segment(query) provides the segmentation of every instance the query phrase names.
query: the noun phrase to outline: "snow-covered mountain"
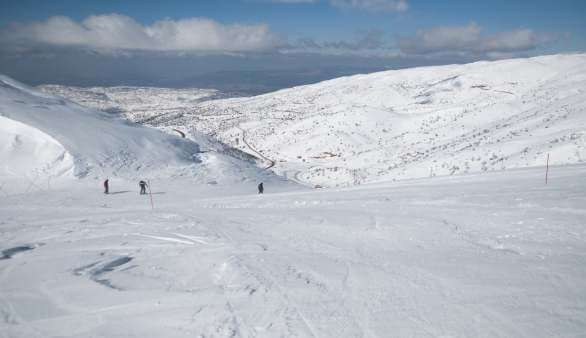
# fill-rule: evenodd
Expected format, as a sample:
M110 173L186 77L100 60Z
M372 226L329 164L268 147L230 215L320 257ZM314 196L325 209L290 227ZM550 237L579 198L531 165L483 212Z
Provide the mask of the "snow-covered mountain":
M145 89L128 87L114 99L105 95L88 99L83 89L42 88L98 108L108 105L131 120L159 127L176 128L204 133L262 159L278 173L307 184L329 186L364 183L398 179L488 171L545 165L548 152L554 165L583 162L586 158L586 54L544 56L535 58L409 69L346 77L254 97L217 100L177 100L182 94L155 95L157 104L150 107L144 104L138 109L134 98ZM105 91L94 88L91 93Z
M308 86L294 88L256 97L205 102L193 118L184 117L184 124L196 124L199 129L218 133L220 139L235 146L244 136L249 145L276 162L275 171L283 173L290 172L303 182L330 185L497 170L545 165L546 153L551 153L551 163L562 164L586 161L586 55L559 55L524 59L392 71L342 78Z
M188 88L184 89L145 87L73 87L58 85L43 85L38 87L43 92L67 98L79 104L114 114L121 113L129 120L143 124L149 124L150 120L173 119L178 115L202 102L210 100L234 97L235 93L226 93L211 89Z
M34 90L7 77L0 76L0 87L0 175L3 181L19 179L32 182L39 177L105 177L114 176L126 178L188 176L207 182L254 180L271 176L261 172L254 163L252 157L240 154L216 142L208 140L203 135L190 135L191 140L167 134L157 130L133 124L121 119L117 115L83 107L60 98Z

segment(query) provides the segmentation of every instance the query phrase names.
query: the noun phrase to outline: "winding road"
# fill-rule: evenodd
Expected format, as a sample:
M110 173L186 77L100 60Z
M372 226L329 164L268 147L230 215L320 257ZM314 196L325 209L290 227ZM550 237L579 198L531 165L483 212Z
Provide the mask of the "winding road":
M242 140L244 144L248 147L250 151L257 155L262 159L270 163L267 167L263 168L263 170L268 170L274 167L276 163L275 161L265 156L250 145L246 139L246 132L243 128L237 127L242 133Z

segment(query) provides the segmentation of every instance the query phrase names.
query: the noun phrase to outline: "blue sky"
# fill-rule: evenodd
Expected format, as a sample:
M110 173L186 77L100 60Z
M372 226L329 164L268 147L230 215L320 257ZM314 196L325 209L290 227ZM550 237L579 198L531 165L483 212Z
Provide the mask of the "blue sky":
M293 35L315 35L325 38L341 38L343 34L353 30L377 28L399 33L405 33L421 27L461 24L473 21L492 31L496 31L521 27L525 27L554 32L571 32L578 34L586 30L586 1L576 0L508 0L489 0L481 1L459 0L411 0L407 11L397 13L342 10L331 6L325 1L314 3L273 3L261 0L180 0L152 1L128 0L124 1L110 0L56 0L52 1L38 0L2 0L0 4L0 26L15 21L43 20L51 16L63 15L79 20L91 15L113 13L123 14L134 18L140 22L148 24L164 18L178 19L192 17L209 17L224 23L267 23L276 31Z
M157 64L177 61L177 57L210 58L210 54L221 55L224 61L227 55L233 55L233 64L227 61L219 62L213 70L235 69L234 65L242 64L242 70L291 69L287 61L292 55L307 60L306 64L321 68L330 59L332 65L349 69L367 64L377 69L526 56L586 50L586 1L572 0L533 0L529 1L483 0L222 0L207 1L189 0L146 1L133 0L0 0L0 71L20 75L15 69L26 69L26 59L43 74L39 61L54 69L59 64L47 61L51 56L74 53L86 67L93 67L89 62L120 63L116 58L156 59ZM192 74L198 74L202 71L194 68ZM94 52L101 56L96 62Z

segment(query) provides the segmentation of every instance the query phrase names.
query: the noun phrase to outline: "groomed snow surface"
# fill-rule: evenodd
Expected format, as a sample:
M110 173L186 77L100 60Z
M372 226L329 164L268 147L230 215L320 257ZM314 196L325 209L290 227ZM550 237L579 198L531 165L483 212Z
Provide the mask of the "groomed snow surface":
M288 192L290 186L266 185L266 195L256 195L254 186L242 184L228 187L199 185L177 179L152 181L154 212L148 196L139 196L135 181L112 180L112 195L104 196L98 183L88 179L43 191L0 196L0 244L0 337L583 337L586 330L586 166L553 167L546 187L542 168L369 185L349 189Z

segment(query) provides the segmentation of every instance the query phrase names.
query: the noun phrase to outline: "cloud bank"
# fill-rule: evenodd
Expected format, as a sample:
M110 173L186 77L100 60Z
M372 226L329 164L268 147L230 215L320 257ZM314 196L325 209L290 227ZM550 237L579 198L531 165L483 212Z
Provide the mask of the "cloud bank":
M402 53L409 55L457 54L470 55L499 55L531 51L537 48L541 45L549 41L553 40L553 36L546 34L539 34L530 29L519 29L491 34L482 34L482 28L475 23L471 23L464 26L442 26L424 30L420 30L412 37L408 37L400 38L398 42L399 47Z
M526 28L483 35L481 27L474 22L461 26L442 26L419 30L412 36L393 38L382 30L372 30L360 33L355 37L348 36L338 40L318 41L310 37L301 38L292 43L270 30L267 25L222 24L207 18L190 18L178 20L163 19L148 25L144 25L127 16L118 14L92 15L80 22L61 16L52 17L44 21L15 24L0 29L0 42L5 53L12 50L20 54L32 51L37 52L54 48L74 48L81 47L96 51L113 51L117 53L162 52L249 53L277 52L287 54L310 53L324 55L348 55L369 57L422 56L429 58L449 55L473 59L511 57L536 49L555 38L551 35L538 33ZM374 0L329 0L343 6L385 6L401 6L402 1ZM277 0L281 2L295 2L312 0Z
M339 55L370 56L384 57L392 54L396 54L392 45L387 39L385 32L381 30L371 30L363 32L358 32L354 38L349 37L344 40L318 41L309 37L298 39L296 42L285 47L280 48L280 52L285 53L310 53L326 55Z
M34 45L77 46L101 49L136 50L153 51L201 51L224 52L240 52L261 51L275 49L283 43L281 38L270 30L268 26L263 24L255 25L243 25L237 24L225 25L206 18L192 18L180 20L173 20L167 19L158 21L150 25L144 25L127 16L116 14L90 16L81 22L76 22L64 16L52 17L44 21L27 24L15 24L0 30L0 42L4 45Z

